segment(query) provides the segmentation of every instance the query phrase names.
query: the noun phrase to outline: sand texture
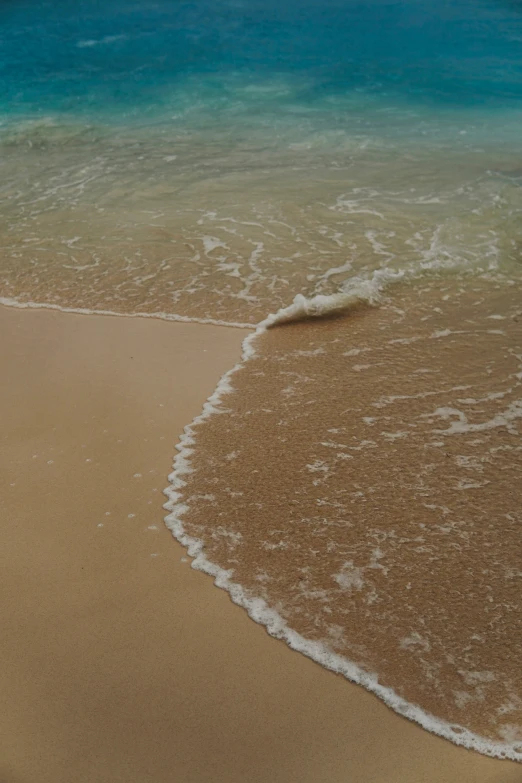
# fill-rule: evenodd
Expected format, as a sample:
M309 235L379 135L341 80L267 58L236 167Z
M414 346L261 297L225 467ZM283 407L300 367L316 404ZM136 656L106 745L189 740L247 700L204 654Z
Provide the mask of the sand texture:
M0 783L263 783L520 783L521 767L458 748L394 714L376 698L274 640L205 575L190 569L184 552L163 525L163 491L180 431L199 411L221 375L238 360L243 331L216 327L2 308L0 312L1 360L0 508L3 533L0 662L2 706L0 713Z

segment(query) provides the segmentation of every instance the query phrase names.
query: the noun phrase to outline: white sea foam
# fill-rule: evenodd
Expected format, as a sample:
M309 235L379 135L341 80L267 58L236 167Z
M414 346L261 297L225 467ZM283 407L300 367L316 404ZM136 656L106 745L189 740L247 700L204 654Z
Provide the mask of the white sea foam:
M216 586L227 591L235 603L243 607L254 621L264 626L272 636L283 640L293 649L305 655L326 668L342 675L376 695L397 713L420 725L427 730L456 744L499 759L509 759L522 762L522 743L514 736L506 735L505 742L496 742L480 736L457 724L451 724L423 710L420 706L408 702L392 689L379 683L377 674L365 671L350 660L332 651L327 644L307 639L289 627L281 615L261 598L254 598L232 579L233 573L210 561L204 551L204 541L188 535L183 524L188 505L182 501L185 476L193 472L191 458L197 438L197 429L215 414L225 411L224 398L233 391L232 378L256 353L255 342L260 335L273 325L345 310L362 302L373 304L378 302L387 283L404 276L384 272L376 272L370 280L357 280L344 292L330 296L319 296L307 299L299 294L290 306L270 315L244 340L241 360L221 378L214 392L203 406L203 411L185 429L178 444L172 472L169 476L170 485L165 491L168 500L164 507L169 512L165 518L167 526L193 559L191 566L212 576ZM518 418L520 409L516 408L507 418Z
M110 35L106 36L100 39L91 39L81 40L77 42L76 46L79 48L90 48L101 45L109 45L117 41L125 40L128 36L121 34L114 35Z
M97 309L66 307L50 303L40 302L21 302L17 299L5 297L0 297L0 305L21 309L41 309L86 315L98 315L133 318L150 318L188 323L197 323L205 325L212 325L246 329L250 330L255 327L251 324L236 322L232 322L216 319L192 317L162 312L148 313L137 312L127 313L101 309Z
M291 305L281 309L277 313L271 314L258 326L258 330L270 327L276 324L298 321L308 318L323 317L337 313L346 312L363 304L376 305L381 300L384 289L389 284L404 278L404 272L392 272L388 270L378 270L369 278L354 278L348 281L339 292L329 295L318 295L308 298L300 294L296 295Z
M468 416L458 409L450 407L439 407L431 414L423 414L424 417L435 416L450 422L450 426L446 429L436 429L435 432L450 435L491 430L499 427L504 428L512 434L519 434L514 422L518 419L522 418L522 400L517 400L512 403L503 411L498 413L493 417L483 422L475 423L468 423Z

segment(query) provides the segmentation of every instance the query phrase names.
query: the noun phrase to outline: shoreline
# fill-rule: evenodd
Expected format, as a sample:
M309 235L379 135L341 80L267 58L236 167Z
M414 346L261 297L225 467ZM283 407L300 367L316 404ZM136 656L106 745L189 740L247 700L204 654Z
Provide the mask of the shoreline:
M190 568L184 551L164 527L163 494L179 434L199 413L222 375L238 362L246 330L161 320L78 315L47 309L0 307L4 377L0 398L4 419L1 471L6 527L4 554L8 586L2 608L8 624L2 648L5 701L1 732L5 738L0 777L6 783L124 780L128 783L219 780L299 783L353 779L360 783L448 783L458 778L464 783L514 783L521 778L519 764L487 758L448 743L392 712L375 697L272 638L205 575Z

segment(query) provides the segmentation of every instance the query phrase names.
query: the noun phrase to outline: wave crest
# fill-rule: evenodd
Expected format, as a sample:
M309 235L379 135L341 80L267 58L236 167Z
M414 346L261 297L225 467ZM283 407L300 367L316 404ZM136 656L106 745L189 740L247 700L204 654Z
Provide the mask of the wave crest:
M311 318L319 318L350 311L363 306L375 306L381 301L384 289L391 283L405 278L405 271L393 272L385 270L377 270L370 279L355 278L345 283L341 291L328 295L319 294L308 298L301 294L295 296L292 304L268 316L259 326L266 328L279 324L299 321Z

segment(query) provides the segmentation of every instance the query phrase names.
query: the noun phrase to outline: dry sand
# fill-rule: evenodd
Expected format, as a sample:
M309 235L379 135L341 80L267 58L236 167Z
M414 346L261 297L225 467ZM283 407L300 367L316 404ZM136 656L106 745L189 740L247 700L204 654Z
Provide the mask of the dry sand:
M393 714L375 698L272 639L204 575L190 569L183 550L163 526L162 495L179 431L199 410L220 376L239 358L241 330L132 319L1 309L0 313L1 359L0 507L3 533L0 661L2 704L0 715L0 782L7 783L327 783L512 783L522 781L522 768L457 748Z

